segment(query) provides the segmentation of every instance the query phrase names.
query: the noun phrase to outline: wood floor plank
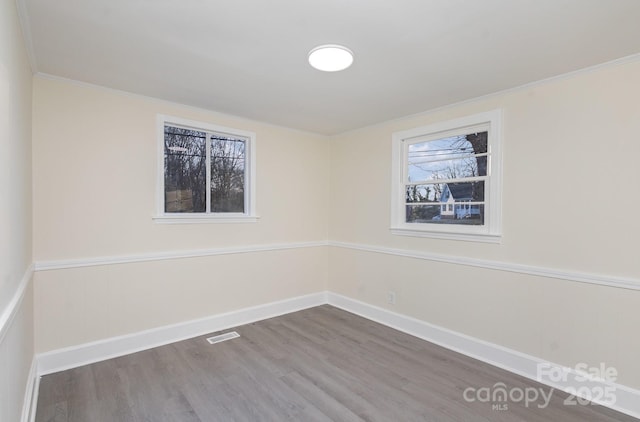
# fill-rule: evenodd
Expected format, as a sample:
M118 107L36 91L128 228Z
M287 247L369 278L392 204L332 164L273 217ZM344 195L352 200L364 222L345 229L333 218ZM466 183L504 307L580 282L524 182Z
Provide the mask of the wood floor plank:
M636 419L600 406L567 406L563 404L566 394L554 390L549 407L541 408L534 404L510 402L501 410L492 407L492 403L465 401L464 389L489 387L502 383L509 388L535 388L550 391L548 387L492 366L327 305L317 307L235 328L241 337L212 345L204 339L215 333L46 376L41 381L35 422L115 422L302 421L307 422L346 421L443 421L503 422L520 421L581 421L628 422Z

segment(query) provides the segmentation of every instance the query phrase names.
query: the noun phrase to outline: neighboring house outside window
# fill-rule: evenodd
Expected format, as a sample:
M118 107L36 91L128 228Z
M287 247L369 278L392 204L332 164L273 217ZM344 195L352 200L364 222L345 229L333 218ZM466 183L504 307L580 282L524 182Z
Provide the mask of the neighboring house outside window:
M476 224L481 224L483 218L481 206L473 202L476 195L473 190L473 185L469 183L452 183L444 185L444 190L442 194L442 201L453 202L448 204L449 209L446 218L453 219L474 219ZM445 218L445 214L441 217ZM455 206L455 212L453 209Z
M255 209L255 133L165 116L158 116L158 123L158 210L155 219L164 222L256 222Z
M497 110L393 134L392 220L391 229L393 234L491 242L499 242L501 234L501 112Z

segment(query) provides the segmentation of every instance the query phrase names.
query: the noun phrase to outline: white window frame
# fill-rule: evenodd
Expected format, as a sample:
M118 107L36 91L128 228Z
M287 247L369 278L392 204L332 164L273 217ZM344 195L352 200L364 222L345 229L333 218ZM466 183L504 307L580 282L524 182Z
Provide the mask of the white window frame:
M398 235L493 243L500 243L502 235L502 154L501 150L502 134L502 111L498 109L451 120L393 133L392 138L392 163L391 234ZM445 137L466 134L468 130L474 130L478 127L488 131L488 148L487 177L485 184L485 219L483 225L470 225L411 223L406 222L406 205L405 186L408 179L408 145L414 143L435 140Z
M153 217L155 222L172 224L179 223L255 223L259 218L256 213L256 162L255 157L256 145L256 136L254 132L225 127L166 115L157 115L157 168L156 213ZM246 162L245 169L245 213L215 213L211 212L199 213L165 213L164 186L165 177L164 172L164 128L167 124L179 127L197 130L209 133L227 134L233 137L240 137L247 140L245 147L245 158Z

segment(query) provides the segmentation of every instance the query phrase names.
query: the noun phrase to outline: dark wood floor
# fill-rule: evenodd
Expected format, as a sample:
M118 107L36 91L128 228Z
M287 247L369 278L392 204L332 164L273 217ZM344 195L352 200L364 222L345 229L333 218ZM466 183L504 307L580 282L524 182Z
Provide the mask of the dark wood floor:
M546 393L550 388L332 307L326 305L235 328L241 337L210 346L204 336L46 376L41 379L36 421L112 422L121 421L415 421L637 421L632 418L599 406L589 405L567 406L563 404L566 395L555 390L548 408L538 408L545 400L529 404L513 402L467 402L463 395L464 389L490 387L501 381L508 389L543 388ZM501 406L503 410L492 408L494 404Z

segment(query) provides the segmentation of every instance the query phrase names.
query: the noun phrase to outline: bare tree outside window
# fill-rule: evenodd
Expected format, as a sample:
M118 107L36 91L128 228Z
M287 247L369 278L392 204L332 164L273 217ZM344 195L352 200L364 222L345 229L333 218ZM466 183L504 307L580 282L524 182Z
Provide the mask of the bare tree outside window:
M220 137L212 137L211 144L211 212L244 212L245 160L245 141L236 139Z
M194 130L165 126L165 184L165 212L206 212L206 133Z

